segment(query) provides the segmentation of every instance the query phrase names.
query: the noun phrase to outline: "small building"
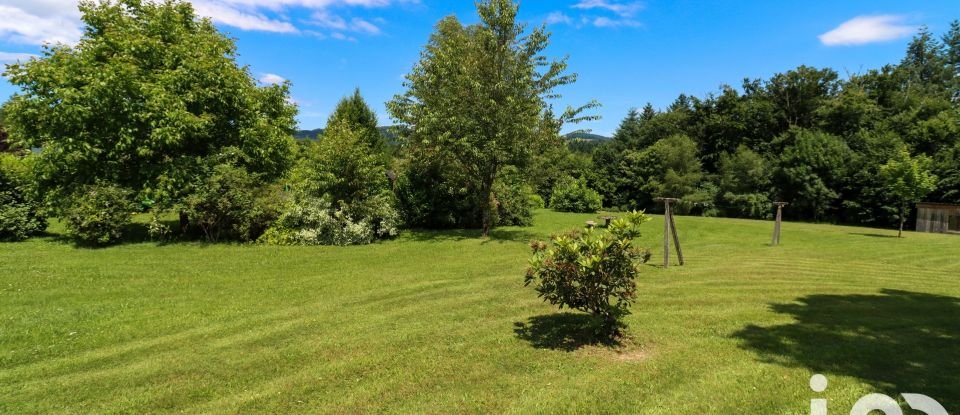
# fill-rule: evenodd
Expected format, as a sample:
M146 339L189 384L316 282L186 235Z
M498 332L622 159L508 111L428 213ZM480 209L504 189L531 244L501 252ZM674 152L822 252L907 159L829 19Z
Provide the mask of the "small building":
M917 214L916 229L918 232L941 233L960 233L960 205L940 203L925 203L917 203Z

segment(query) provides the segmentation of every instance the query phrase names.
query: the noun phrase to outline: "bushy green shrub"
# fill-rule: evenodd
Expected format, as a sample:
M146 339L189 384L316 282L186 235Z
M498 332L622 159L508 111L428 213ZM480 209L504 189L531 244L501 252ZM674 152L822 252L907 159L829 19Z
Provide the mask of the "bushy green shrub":
M533 187L524 181L518 169L512 166L508 166L502 170L493 187L493 194L496 201L496 217L494 222L499 226L532 226L533 219L532 210L537 208L537 202L535 198L539 198ZM542 208L542 198L540 202Z
M612 222L607 230L588 229L571 231L552 237L550 245L540 240L530 243L534 254L525 276L525 286L534 285L539 297L561 308L567 307L591 313L598 321L598 334L613 336L620 334L623 327L622 317L629 314L629 308L636 295L635 279L639 272L639 265L648 260L650 255L647 250L633 246L633 240L640 235L640 225L650 219L642 212L631 212Z
M204 238L208 241L232 240L249 241L257 239L279 215L281 197L277 188L269 186L261 186L255 177L242 168L227 164L220 164L213 167L212 174L196 186L191 194L184 199L182 210L187 216L191 225L202 232Z
M602 199L598 192L588 187L585 179L575 179L568 177L559 181L553 190L550 202L550 207L555 210L563 212L567 212L590 213L598 211L602 206Z
M22 240L44 231L47 225L45 218L41 213L39 198L36 193L31 178L31 159L23 158L10 154L0 154L0 241L9 241Z
M68 235L79 244L88 245L104 245L116 242L121 239L124 227L130 223L132 214L137 210L136 204L132 202L132 196L131 192L118 186L110 184L84 185L80 191L74 193L71 197L64 213L64 217Z
M401 221L387 175L382 155L371 148L367 138L348 123L335 121L315 145L308 147L292 173L292 199L283 209L278 219L259 240L264 243L288 245L346 245L371 243L375 240L397 235Z
M258 241L265 243L279 245L345 245L368 244L380 239L398 235L399 216L386 197L369 200L364 206L342 206L334 209L328 199L308 197L289 204L274 223Z

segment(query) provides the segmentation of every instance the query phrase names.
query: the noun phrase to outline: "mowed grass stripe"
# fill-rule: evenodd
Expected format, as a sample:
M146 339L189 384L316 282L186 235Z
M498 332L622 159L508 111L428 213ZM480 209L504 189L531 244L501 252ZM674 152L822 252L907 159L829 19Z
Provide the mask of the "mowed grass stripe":
M0 289L3 311L0 338L0 413L363 413L808 413L810 394L806 384L814 370L829 375L831 406L848 407L864 392L926 389L951 409L957 407L960 384L937 377L937 368L953 370L958 332L950 322L956 311L949 299L960 294L955 282L959 237L908 233L904 240L866 235L892 233L868 229L786 223L782 247L768 247L771 222L681 217L677 220L688 266L660 269L661 218L654 217L640 243L655 250L650 265L642 267L634 313L627 318L633 339L627 356L592 346L571 351L538 347L514 333L515 325L558 313L521 284L529 253L526 241L581 224L597 215L538 213L535 228L500 228L492 240L479 240L473 232L412 231L393 241L362 247L277 247L187 244L166 245L134 244L96 250L75 249L51 239L0 245ZM870 371L871 353L890 362L891 376ZM895 340L903 332L925 343ZM844 334L834 339L827 328Z

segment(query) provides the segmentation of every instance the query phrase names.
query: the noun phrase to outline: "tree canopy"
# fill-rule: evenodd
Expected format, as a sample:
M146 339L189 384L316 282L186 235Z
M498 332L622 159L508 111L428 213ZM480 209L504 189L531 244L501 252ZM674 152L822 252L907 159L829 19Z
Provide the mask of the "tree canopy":
M77 45L46 45L40 58L8 66L5 76L21 90L3 107L9 132L23 147L42 147L39 181L52 192L67 192L83 184L109 181L168 205L182 199L190 178L201 173L204 160L227 151L235 155L233 163L264 177L279 177L292 163L292 136L296 107L289 101L288 84L259 86L246 68L237 65L234 41L218 32L210 20L198 18L189 2L173 0L160 1L121 0L100 2L84 1L79 5L86 28Z
M501 168L508 165L524 168L547 139L557 137L562 122L577 121L581 109L569 109L557 117L547 100L558 97L555 88L574 82L577 76L566 73L566 60L551 60L541 54L550 42L544 26L528 30L516 21L518 6L509 0L485 0L477 4L480 23L464 27L454 16L441 20L422 53L420 60L406 77L406 91L388 103L388 109L393 117L408 129L402 143L411 158L442 163L458 172L441 171L439 180L451 180L456 174L471 195L473 208L486 235L493 224L493 185Z

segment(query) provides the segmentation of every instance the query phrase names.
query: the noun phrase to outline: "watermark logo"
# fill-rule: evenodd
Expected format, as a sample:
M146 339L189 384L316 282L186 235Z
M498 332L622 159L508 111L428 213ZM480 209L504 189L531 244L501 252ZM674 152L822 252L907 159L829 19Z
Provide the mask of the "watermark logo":
M851 410L849 415L868 415L880 413L887 415L904 415L903 411L897 401L892 397L882 394L868 394L857 401ZM910 393L902 393L901 395L911 409L929 415L949 415L943 406L933 399L925 395ZM823 375L817 374L811 377L809 385L814 392L821 393L827 389L829 380ZM828 415L827 399L810 399L811 415Z

